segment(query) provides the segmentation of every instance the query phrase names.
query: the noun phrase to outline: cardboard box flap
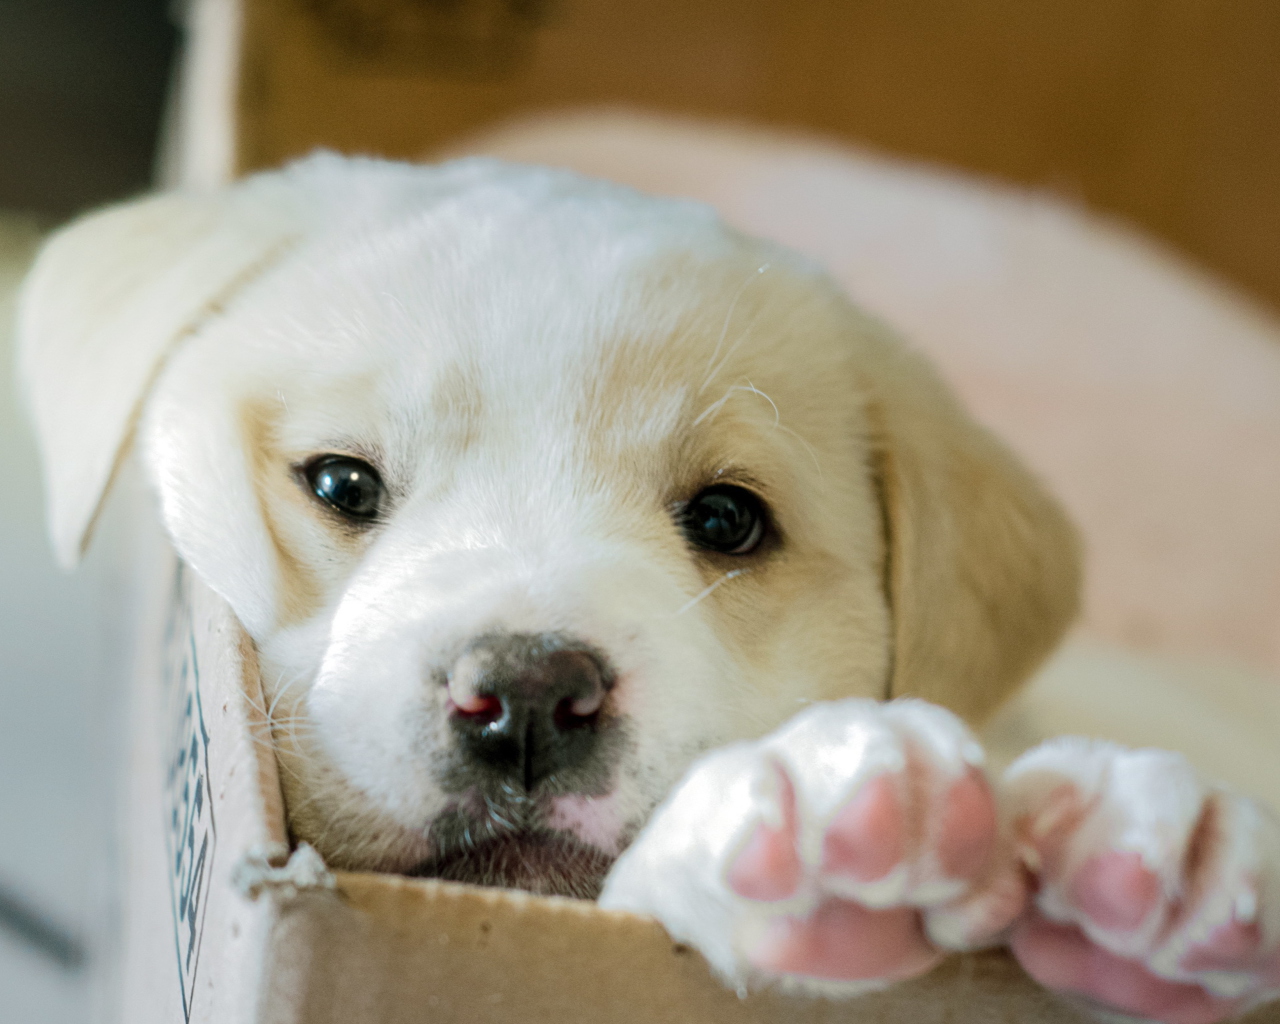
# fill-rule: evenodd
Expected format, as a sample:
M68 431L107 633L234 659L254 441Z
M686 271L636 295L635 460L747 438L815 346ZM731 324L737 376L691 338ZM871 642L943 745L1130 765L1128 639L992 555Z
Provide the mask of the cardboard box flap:
M180 565L157 535L158 556L140 569L155 588L152 612L143 621L136 668L122 1021L224 1024L650 1024L1085 1024L1090 1018L1036 986L1002 950L955 957L923 977L859 999L837 1002L765 992L742 998L713 977L705 961L647 918L601 910L590 902L401 876L325 871L316 858L296 857L281 869L287 832L254 649L225 602ZM1248 1024L1280 1024L1280 1008L1248 1016Z
M719 982L696 952L672 941L656 922L579 901L400 876L326 871L297 861L278 871L287 831L254 651L227 605L165 551L151 568L157 597L141 633L136 677L123 1014L128 1024L181 1021L214 1024L423 1024L440 1021L588 1024L673 1021L688 1024L872 1022L876 1024L995 1024L1031 1021L1072 1024L1084 1018L1028 980L1007 955L997 952L954 958L925 977L855 1001L833 1002L762 993L742 998Z
M762 993L743 999L714 979L702 957L671 940L657 923L626 914L601 911L589 903L449 883L367 874L337 873L338 892L307 892L283 907L270 943L268 973L274 983L263 1019L276 1024L347 1024L354 1021L398 1024L455 1021L471 1024L626 1024L670 1022L674 1024L979 1024L1083 1024L1085 1018L1029 981L1008 956L998 952L956 957L925 977L858 1000L836 1002Z

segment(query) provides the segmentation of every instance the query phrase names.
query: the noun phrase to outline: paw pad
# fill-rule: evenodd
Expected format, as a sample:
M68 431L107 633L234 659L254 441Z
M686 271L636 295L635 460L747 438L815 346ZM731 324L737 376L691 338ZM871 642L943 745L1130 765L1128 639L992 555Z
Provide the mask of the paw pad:
M739 896L751 900L770 902L788 899L795 895L800 883L803 869L796 847L796 805L794 789L789 778L781 768L774 766L777 795L782 821L777 827L763 822L758 825L727 871L726 880L731 890Z
M1071 898L1081 911L1100 926L1108 930L1131 931L1144 923L1160 903L1161 885L1159 877L1146 867L1140 854L1129 852L1109 851L1090 859L1076 873L1070 884Z
M1059 740L1035 749L1010 768L1005 783L1011 811L1022 826L1037 884L1036 915L1018 925L1011 947L1028 972L1047 986L1077 993L1108 1007L1165 1024L1218 1024L1253 1003L1280 995L1280 825L1254 803L1206 785L1185 760L1168 752L1124 749L1107 743Z
M771 922L762 939L753 948L751 958L755 968L772 973L810 977L828 981L892 980L913 976L933 966L940 959L938 952L929 946L922 933L919 916L913 909L871 910L850 901L832 900L823 903L807 918L782 918Z
M848 804L837 813L824 835L822 870L833 875L843 875L859 882L874 882L886 876L902 861L905 851L905 826L902 806L891 777L881 775L867 782Z
M940 960L945 948L959 948L1004 928L1022 908L1025 891L1009 857L1009 881L988 870L998 846L999 825L994 798L983 773L972 765L973 743L959 721L935 708L908 701L890 706L848 701L843 721L830 714L799 721L773 740L755 792L760 807L738 848L730 851L724 877L730 891L747 902L741 948L755 971L850 983L897 979L919 973Z
M970 770L950 788L943 800L942 822L937 854L940 865L947 877L964 879L976 877L986 866L994 851L998 828L995 803L985 778L978 771Z

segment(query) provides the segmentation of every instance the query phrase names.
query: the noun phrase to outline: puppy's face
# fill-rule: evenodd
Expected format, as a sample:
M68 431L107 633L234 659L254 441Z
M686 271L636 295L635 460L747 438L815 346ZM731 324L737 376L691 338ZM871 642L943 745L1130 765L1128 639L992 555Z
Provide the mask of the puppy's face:
M334 862L585 894L698 752L772 727L816 698L885 692L889 645L881 525L849 336L857 326L846 306L791 261L731 237L696 214L693 228L670 216L642 230L602 199L585 215L577 198L545 198L499 217L479 203L450 217L347 242L279 267L186 346L162 380L145 429L154 464L188 496L220 473L219 450L199 451L211 423L227 425L242 453L252 493L224 525L188 508L202 534L263 531L260 559L273 567L273 616L256 634L294 830Z
M377 868L586 896L693 758L707 748L767 731L815 699L919 693L974 716L990 707L1054 640L1074 602L1074 561L1068 534L1051 505L990 440L961 415L925 368L903 354L800 259L733 234L701 207L645 197L564 174L483 164L437 171L329 161L244 186L221 205L167 211L168 248L141 261L163 284L123 301L117 344L151 344L153 359L187 331L154 385L139 429L145 455L178 551L235 609L257 643L293 832L339 866ZM102 224L91 220L67 234L38 267L26 299L27 372L50 461L65 447L48 360L80 322L50 301ZM77 544L98 497L77 492L84 471L50 478L55 536ZM195 303L176 300L191 280L224 282ZM114 405L101 414L123 438L129 419ZM71 451L114 449L87 433Z

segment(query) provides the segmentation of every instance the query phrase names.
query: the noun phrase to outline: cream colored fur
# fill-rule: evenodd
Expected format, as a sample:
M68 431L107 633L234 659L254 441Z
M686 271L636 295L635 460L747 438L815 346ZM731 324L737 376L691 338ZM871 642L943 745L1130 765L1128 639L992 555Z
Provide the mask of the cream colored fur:
M1031 900L1054 921L1074 923L1078 908L1047 883L1036 898L1024 879L1041 865L1003 834L979 877L951 877L942 841L947 792L990 803L981 748L957 718L915 696L981 725L1051 651L1077 610L1080 550L1068 521L1028 471L964 411L926 362L855 305L809 260L733 231L700 203L659 199L575 174L474 159L427 167L320 156L212 194L172 194L96 214L59 232L38 260L22 296L19 331L23 372L46 463L54 543L65 563L81 552L121 451L136 437L176 550L235 610L258 648L292 830L339 866L414 872L431 861L432 825L459 802L443 774L456 747L446 675L475 637L517 633L566 634L605 654L617 680L601 713L619 738L606 777L592 788L530 796L539 826L575 840L579 863L531 868L520 884L539 890L591 894L621 852L603 895L608 904L654 914L700 949L732 984L758 981L752 944L785 913L815 913L834 899L920 916L928 940L889 973L846 983L792 977L805 991L851 994L925 968L946 950L994 940ZM1155 775L1106 774L1129 757L1121 749L1054 742L1015 765L999 790L1014 823L1047 813L1061 785L1096 791L1112 815L1068 838L1072 865L1131 848L1169 884L1184 884L1187 839L1208 800L1224 807L1223 865L1191 930L1166 949L1086 927L1097 946L1137 957L1161 978L1235 1000L1269 998L1269 975L1249 969L1210 979L1181 961L1248 904L1268 945L1280 934L1280 901L1250 899L1255 879L1280 872L1280 831L1252 805L1194 781L1161 803ZM888 773L932 808L908 862L862 887L828 876L823 836L866 780ZM806 879L792 906L743 899L726 883L731 862L780 798L767 782L781 764L792 777ZM758 552L719 556L691 546L678 521L680 506L714 483L749 487L768 505L771 530ZM308 461L329 452L375 464L387 488L377 522L359 528L316 501L303 476ZM1170 837L1150 809L1169 804L1187 827Z
M236 610L260 648L295 829L337 863L407 869L423 857L423 829L444 799L427 771L433 745L447 744L439 695L423 689L423 673L484 629L566 630L606 649L624 677L615 712L631 721L629 750L606 797L562 802L555 812L581 837L613 855L701 750L773 728L811 701L844 696L924 695L979 721L1046 655L1074 611L1077 575L1073 536L1056 507L998 443L963 413L925 363L851 305L807 262L724 229L710 211L560 174L477 161L421 168L321 157L214 195L171 195L97 214L57 234L37 263L22 298L22 362L47 464L55 546L67 562L80 550L116 457L140 414L140 443L177 550ZM779 535L766 554L737 561L689 552L668 508L712 481L747 481L768 500ZM334 522L295 479L299 462L329 449L363 454L381 466L395 505L384 526L360 535Z
M1080 625L1089 640L1158 659L1253 671L1272 694L1280 694L1280 398L1280 319L1151 237L1045 190L1031 190L822 139L776 131L611 110L530 117L464 143L468 151L573 169L655 193L704 200L738 229L781 242L819 263L860 306L885 319L933 362L973 416L996 432L1061 500L1083 536L1086 571ZM1240 702L1230 710L1248 720L1258 708Z
M1058 197L794 133L598 109L525 118L463 143L468 151L571 168L650 191L709 202L735 227L782 242L820 263L858 303L884 317L935 363L970 413L999 434L1062 502L1081 533L1086 577L1076 634L986 734L987 746L1000 761L1063 731L1102 736L1127 744L1171 747L1189 756L1199 769L1280 807L1280 584L1280 321L1152 239Z

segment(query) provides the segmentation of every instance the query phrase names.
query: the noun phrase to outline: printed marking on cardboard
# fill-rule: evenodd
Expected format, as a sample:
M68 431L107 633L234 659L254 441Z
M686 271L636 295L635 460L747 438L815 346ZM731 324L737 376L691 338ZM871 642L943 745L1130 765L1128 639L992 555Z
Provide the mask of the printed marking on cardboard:
M174 938L184 1017L189 1022L209 894L208 880L216 846L216 832L209 783L209 734L204 721L193 614L183 566L178 564L170 613L166 629L165 685L168 709L164 719L170 731L165 743L166 843L169 859L169 884L174 925Z

